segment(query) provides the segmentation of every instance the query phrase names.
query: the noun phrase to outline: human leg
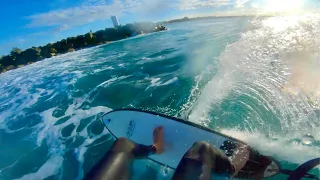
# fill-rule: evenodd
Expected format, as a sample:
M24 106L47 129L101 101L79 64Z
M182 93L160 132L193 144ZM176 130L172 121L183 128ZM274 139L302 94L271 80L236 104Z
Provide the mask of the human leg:
M185 154L179 164L173 176L172 180L194 180L199 179L204 180L208 180L212 178L212 173L218 174L222 174L228 176L232 175L235 170L233 166L226 155L221 152L217 149L213 147L207 142L196 142Z
M141 158L145 158L149 155L155 153L159 154L163 152L163 135L164 137L163 127L158 127L154 129L153 136L153 140L155 144L148 146L142 144L138 144L126 138L118 138L115 142L111 148L106 154L90 171L84 178L86 180L110 180L117 179L125 180L130 179L131 175L131 166L134 159Z

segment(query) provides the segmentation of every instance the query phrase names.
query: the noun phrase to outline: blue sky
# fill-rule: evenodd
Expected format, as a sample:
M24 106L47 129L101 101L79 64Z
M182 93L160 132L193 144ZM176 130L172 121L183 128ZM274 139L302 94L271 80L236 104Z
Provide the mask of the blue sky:
M91 30L95 31L112 26L110 19L110 15L117 15L121 24L124 24L136 21L159 21L188 16L197 16L234 13L232 14L261 13L271 13L279 11L298 11L298 9L311 9L315 12L320 12L320 0L39 0L35 1L29 0L5 0L1 3L0 20L1 24L0 33L0 55L8 54L13 47L17 47L24 49L34 46L44 45L67 37L86 33Z

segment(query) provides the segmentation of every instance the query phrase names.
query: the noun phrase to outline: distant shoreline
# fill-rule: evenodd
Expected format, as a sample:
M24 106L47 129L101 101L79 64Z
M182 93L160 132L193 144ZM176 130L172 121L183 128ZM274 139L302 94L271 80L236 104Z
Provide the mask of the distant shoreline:
M83 35L79 35L75 37L70 37L61 40L54 43L50 43L44 46L34 47L29 48L25 50L22 50L18 48L13 48L9 55L4 56L0 57L0 73L3 73L13 69L19 68L33 63L48 58L62 54L96 46L132 37L139 35L162 31L167 30L164 26L148 22L143 22L141 23L135 23L129 24L122 26L118 26L115 28L108 28L92 33L91 31L88 33Z
M29 48L24 51L18 48L13 48L9 55L4 56L0 57L0 74L8 71L14 69L22 67L44 59L48 58L62 54L96 46L116 41L121 40L141 34L145 34L167 30L164 26L158 24L169 24L181 22L213 19L222 18L235 18L250 17L254 18L258 16L254 15L229 15L227 16L211 16L193 17L191 18L187 17L165 21L162 21L155 24L149 22L128 24L124 26L119 26L116 28L108 28L92 33L91 31L88 33L83 35L79 35L75 37L70 37L61 40L54 43L50 43L44 46L35 47ZM270 17L273 15L259 15L260 18L266 17Z
M187 17L176 19L165 21L158 22L161 24L169 24L179 22L191 21L204 20L210 19L225 18L242 18L249 17L256 18L257 16L255 15L246 15L238 16L234 15L231 15L227 16L207 16L197 17L193 17L191 18ZM261 17L259 18L267 17L272 17L272 15L261 15L257 17Z

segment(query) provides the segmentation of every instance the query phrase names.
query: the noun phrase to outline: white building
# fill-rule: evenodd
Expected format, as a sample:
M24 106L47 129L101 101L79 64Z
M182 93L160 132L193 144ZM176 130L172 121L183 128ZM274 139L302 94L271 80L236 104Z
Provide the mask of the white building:
M118 21L117 16L111 16L111 19L115 28L119 26L120 25Z

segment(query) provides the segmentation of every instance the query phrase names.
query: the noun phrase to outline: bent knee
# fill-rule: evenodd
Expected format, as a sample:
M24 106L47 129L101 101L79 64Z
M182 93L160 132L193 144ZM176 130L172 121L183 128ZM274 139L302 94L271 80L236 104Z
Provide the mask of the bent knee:
M130 151L134 148L135 144L134 142L129 139L121 137L122 138L118 138L115 142L112 148L112 150L116 150L120 151L118 150L125 151Z
M131 142L131 140L128 140L130 139L123 137L121 137L117 139L116 142L125 142L123 143L127 142Z
M193 148L198 148L196 149L201 148L202 149L203 148L207 148L205 149L210 148L211 148L211 144L207 143L209 142L203 141L199 141L201 142L195 142L192 147Z

